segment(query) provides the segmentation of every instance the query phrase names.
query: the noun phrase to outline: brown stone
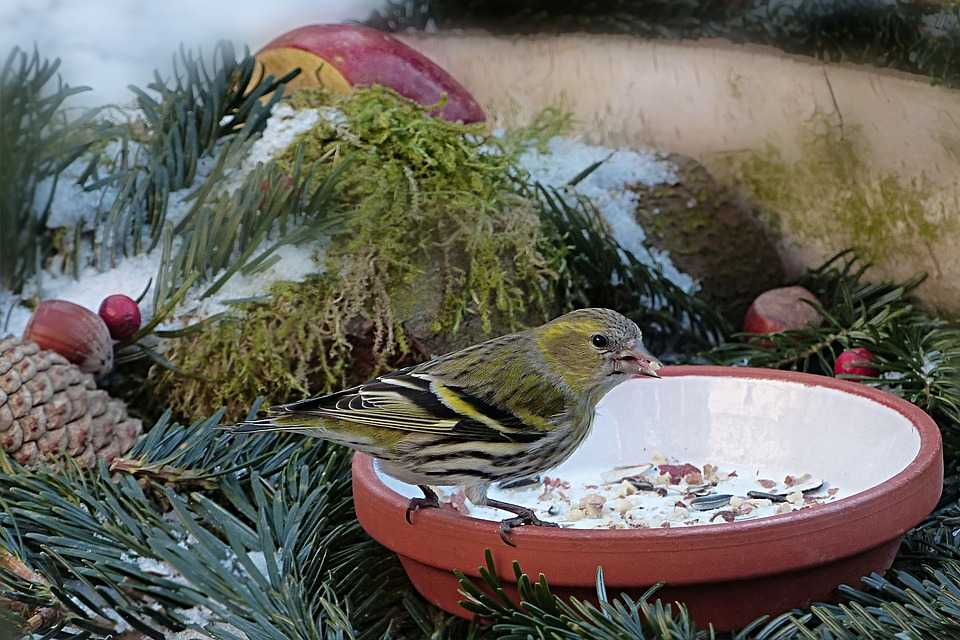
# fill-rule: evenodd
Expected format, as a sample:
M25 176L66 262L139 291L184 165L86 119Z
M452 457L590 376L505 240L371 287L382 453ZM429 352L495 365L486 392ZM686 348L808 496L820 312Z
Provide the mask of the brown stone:
M715 180L701 164L684 156L672 154L666 158L676 166L679 179L678 184L649 187L640 184L632 187L640 198L635 217L643 227L652 246L669 252L671 259L680 271L688 274L700 283L703 296L715 305L734 326L739 324L747 307L758 294L784 283L784 270L774 242L768 235L752 207Z

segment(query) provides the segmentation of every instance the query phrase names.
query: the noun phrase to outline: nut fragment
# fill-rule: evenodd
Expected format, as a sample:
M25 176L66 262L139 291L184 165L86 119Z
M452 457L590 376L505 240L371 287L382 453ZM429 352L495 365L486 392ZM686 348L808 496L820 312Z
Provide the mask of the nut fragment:
M602 514L603 509L606 499L604 496L597 494L589 494L580 499L579 508L583 510L587 517L596 518Z
M586 517L586 512L582 509L578 507L570 510L567 515L566 519L571 522L576 522L581 520Z

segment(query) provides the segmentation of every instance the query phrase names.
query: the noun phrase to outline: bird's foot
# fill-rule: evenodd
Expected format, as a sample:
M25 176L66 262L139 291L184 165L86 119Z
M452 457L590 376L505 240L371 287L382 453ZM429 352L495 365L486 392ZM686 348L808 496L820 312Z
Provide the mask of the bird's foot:
M510 538L510 534L513 529L522 526L527 525L558 528L559 524L542 520L538 518L532 509L495 500L487 500L487 506L508 511L516 514L514 517L508 518L500 522L500 536L504 543L510 546L516 546Z
M439 508L440 504L439 497L429 486L418 486L424 494L424 498L411 498L408 504L405 516L408 523L412 524L411 514L423 508Z

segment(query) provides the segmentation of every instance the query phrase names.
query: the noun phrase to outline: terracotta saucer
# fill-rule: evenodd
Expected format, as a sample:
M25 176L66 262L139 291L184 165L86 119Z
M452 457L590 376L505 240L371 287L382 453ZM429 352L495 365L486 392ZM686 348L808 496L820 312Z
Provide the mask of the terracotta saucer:
M410 526L404 519L408 496L419 495L418 490L381 475L368 455L356 454L353 464L353 484L358 520L370 535L397 554L413 583L425 598L451 613L463 616L454 569L476 577L486 549L492 550L497 570L506 583L512 580L514 559L533 577L543 571L557 594L593 598L597 567L602 565L610 597L621 591L638 598L649 585L664 582L659 598L687 603L696 622L722 630L736 629L764 614L773 615L831 597L839 584L859 585L859 577L890 567L903 535L935 507L942 489L943 466L940 433L934 421L917 407L897 397L855 382L806 374L760 369L701 366L666 367L663 380L648 379L625 382L602 401L592 433L570 459L548 475L558 476L586 468L600 470L648 460L653 450L670 456L809 472L843 489L843 498L790 513L740 522L668 528L621 529L520 528L513 533L514 549L501 542L496 522L466 516L449 508L417 511Z

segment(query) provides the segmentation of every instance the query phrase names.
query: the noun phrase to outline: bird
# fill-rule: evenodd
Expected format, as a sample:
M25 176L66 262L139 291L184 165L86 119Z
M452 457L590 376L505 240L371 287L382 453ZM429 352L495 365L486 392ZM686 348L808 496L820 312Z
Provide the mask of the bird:
M266 417L234 425L234 433L289 431L328 440L368 454L379 460L383 473L420 488L424 496L410 499L405 519L412 524L411 514L421 509L441 506L434 486L459 486L473 505L493 507L515 515L500 521L500 536L507 545L515 546L509 532L522 525L558 526L538 518L532 509L487 497L490 485L534 476L565 461L591 431L596 403L614 387L631 378L647 376L657 378L662 365L643 345L641 330L632 320L608 308L583 308L566 313L542 325L488 340L381 376L352 388L269 408Z

